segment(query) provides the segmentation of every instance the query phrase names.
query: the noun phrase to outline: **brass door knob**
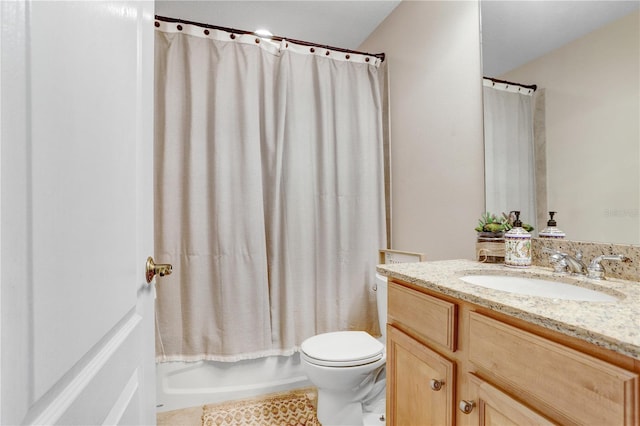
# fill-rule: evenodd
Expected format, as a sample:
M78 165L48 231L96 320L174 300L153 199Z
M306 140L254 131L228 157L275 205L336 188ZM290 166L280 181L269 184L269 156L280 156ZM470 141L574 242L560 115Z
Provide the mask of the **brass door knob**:
M166 275L170 275L172 272L172 264L155 264L155 263L152 257L148 257L146 264L146 272L145 274L147 283L150 283L153 279L155 275L162 277Z

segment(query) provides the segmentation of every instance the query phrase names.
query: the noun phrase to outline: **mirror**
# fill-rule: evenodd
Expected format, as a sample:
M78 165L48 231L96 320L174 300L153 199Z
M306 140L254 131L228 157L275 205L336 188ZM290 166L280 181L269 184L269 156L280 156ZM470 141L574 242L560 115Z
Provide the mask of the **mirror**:
M636 1L503 1L481 0L481 29L483 72L485 76L539 87L534 98L536 206L538 231L546 226L547 210L557 211L557 226L566 232L568 239L575 240L640 245L640 3Z

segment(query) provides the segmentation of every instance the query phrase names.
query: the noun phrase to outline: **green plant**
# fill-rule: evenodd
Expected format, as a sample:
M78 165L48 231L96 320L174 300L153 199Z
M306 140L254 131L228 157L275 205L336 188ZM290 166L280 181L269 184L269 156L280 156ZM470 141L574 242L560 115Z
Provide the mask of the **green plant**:
M474 229L478 232L490 232L494 233L505 232L511 230L515 221L515 215L508 214L503 212L501 218L489 212L484 212L478 221L478 226ZM534 229L530 224L523 223L522 226L526 231L530 232Z
M505 222L504 218L499 218L493 214L489 212L484 212L481 216L478 222L478 226L474 229L478 232L488 232L497 233L506 231L505 224L508 222Z

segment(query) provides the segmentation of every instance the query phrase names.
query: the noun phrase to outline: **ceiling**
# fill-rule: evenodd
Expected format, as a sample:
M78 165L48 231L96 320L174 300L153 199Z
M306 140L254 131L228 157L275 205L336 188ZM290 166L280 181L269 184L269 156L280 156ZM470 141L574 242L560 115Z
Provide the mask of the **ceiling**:
M281 1L157 0L156 11L158 15L244 30L266 29L275 35L355 50L400 2L400 0L367 0ZM567 1L551 0L524 1L510 0L481 0L483 66L485 75L495 77L582 36L605 24L621 17L640 7L640 0L629 1L607 0L571 0Z
M610 0L600 1L556 1L511 1L483 0L481 4L483 69L485 76L496 77L583 36L608 23L627 15L640 7L640 1L614 1Z

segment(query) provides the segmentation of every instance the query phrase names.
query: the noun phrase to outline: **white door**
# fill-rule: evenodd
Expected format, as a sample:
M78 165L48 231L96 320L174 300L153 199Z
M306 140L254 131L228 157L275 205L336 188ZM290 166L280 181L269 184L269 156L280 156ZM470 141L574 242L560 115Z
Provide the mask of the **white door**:
M144 281L144 262L153 249L152 143L153 121L153 2L113 1L85 2L1 1L0 6L1 29L0 106L0 179L1 189L0 212L0 327L0 424L155 424L153 304L154 288Z

